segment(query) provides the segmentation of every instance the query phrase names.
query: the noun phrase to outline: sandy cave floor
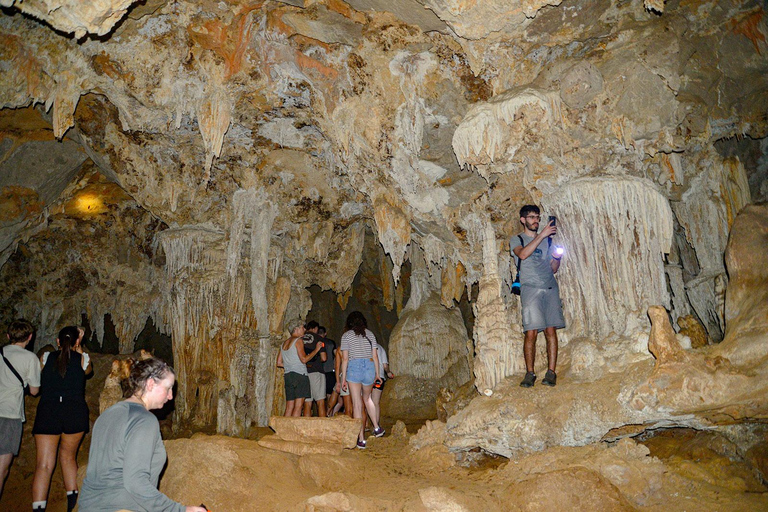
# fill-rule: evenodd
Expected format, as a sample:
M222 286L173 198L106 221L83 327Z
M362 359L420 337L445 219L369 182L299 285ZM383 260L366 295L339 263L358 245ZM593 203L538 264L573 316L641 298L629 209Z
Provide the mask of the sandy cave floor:
M272 432L267 428L256 429L249 440L200 433L166 441L169 463L161 482L161 491L188 505L206 504L212 511L302 511L307 510L392 511L463 510L476 511L627 510L650 511L768 511L768 486L763 478L768 469L768 426L755 427L764 440L745 453L720 433L678 429L658 432L638 441L630 439L581 447L556 447L510 460L472 451L457 458L442 445L413 450L408 441L421 425L395 425L391 418L382 419L388 434L384 438L370 438L367 450L346 450L340 455L294 455L259 447L255 439ZM37 399L27 399L27 420L20 455L14 461L0 504L0 511L30 511L35 457L34 440L31 433ZM112 357L94 357L96 376L87 383L87 397L94 421L98 412L98 400ZM52 479L48 512L66 512L62 474L58 466ZM87 463L91 434L87 434L77 457L82 470ZM170 439L169 422L163 422L164 439Z
M413 452L410 448L404 428L381 439L370 438L368 450L347 450L339 456L321 455L297 456L262 448L255 441L201 434L166 442L170 462L161 482L161 490L187 504L205 503L212 511L299 510L553 510L551 502L558 502L558 510L723 511L768 510L768 489L750 463L734 455L732 445L718 434L678 429L643 441L652 451L643 465L627 465L630 478L624 485L615 486L592 469L597 465L611 466L606 456L613 451L638 450L634 441L575 448L560 447L512 460L476 453L464 458L469 467L457 465L453 456L443 449L432 447ZM3 511L29 511L34 448L31 436L25 436L21 457L15 463L0 506ZM48 511L66 511L60 472L53 477ZM87 463L87 441L80 452L80 464ZM763 446L763 458L768 450Z

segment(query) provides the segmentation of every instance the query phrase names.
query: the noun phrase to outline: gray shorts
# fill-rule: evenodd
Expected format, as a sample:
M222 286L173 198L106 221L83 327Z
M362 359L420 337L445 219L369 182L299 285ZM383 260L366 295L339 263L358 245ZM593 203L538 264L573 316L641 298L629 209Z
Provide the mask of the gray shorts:
M305 401L309 401L326 400L326 377L324 372L310 372L308 374L310 385L311 397Z
M23 431L23 424L21 419L4 418L0 418L0 455L4 455L9 454L18 455Z
M528 331L534 330L541 331L548 327L553 327L559 329L565 327L565 322L558 287L554 287L546 289L535 288L523 285L521 288L522 320L523 330Z
M340 388L340 396L348 396L350 395L349 391L349 387L347 384L347 389L345 390ZM340 384L344 377L344 375L341 371L336 381Z

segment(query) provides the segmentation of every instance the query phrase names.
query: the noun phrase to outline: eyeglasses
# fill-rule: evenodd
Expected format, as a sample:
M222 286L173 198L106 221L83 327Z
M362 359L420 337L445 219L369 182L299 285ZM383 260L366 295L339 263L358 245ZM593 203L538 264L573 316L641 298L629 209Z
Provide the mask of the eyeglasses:
M541 216L539 215L528 215L530 216L526 216L525 218L533 220L541 220Z

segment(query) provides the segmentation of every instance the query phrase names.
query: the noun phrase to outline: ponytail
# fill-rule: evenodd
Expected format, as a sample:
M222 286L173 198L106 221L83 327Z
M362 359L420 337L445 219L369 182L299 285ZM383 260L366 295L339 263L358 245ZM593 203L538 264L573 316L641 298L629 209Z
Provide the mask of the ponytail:
M79 330L73 326L68 326L61 330L58 335L58 341L61 351L56 362L56 365L58 372L63 378L66 374L71 355L71 350L74 346L79 336Z

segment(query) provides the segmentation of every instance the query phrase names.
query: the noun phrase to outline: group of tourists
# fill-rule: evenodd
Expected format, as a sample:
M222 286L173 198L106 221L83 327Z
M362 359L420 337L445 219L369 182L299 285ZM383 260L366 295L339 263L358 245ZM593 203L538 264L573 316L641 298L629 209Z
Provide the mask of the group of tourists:
M24 395L40 395L33 428L37 454L32 487L32 511L45 511L52 474L58 460L61 465L69 512L73 510L79 499L81 512L112 512L120 509L165 512L206 512L205 506L185 506L171 500L157 489L157 483L167 458L157 418L148 411L162 408L173 397L174 369L155 357L134 363L125 394L127 398L106 410L94 423L87 473L80 493L77 487L77 453L83 437L89 431L89 413L85 398L85 381L93 372L91 363L82 346L84 329L72 326L63 328L57 336L56 349L39 359L27 348L34 338L34 327L26 320L16 320L9 325L7 332L8 343L0 352L0 497L13 459L19 452L25 418ZM365 431L368 417L373 427L373 436L380 437L386 433L380 424L380 400L385 380L394 377L389 370L387 357L361 312L353 311L347 318L340 345L326 337L326 329L314 321L293 327L290 337L281 344L276 365L285 369L286 416L311 416L314 406L319 417L332 416L343 408L346 415L362 420L357 443L358 448L366 448ZM510 251L516 263L518 292L521 297L526 374L520 386L531 387L535 381L534 362L536 337L543 330L547 344L548 368L542 384L555 386L558 345L556 330L565 326L558 286L555 277L564 251L552 245L551 238L558 233L554 216L539 233L540 211L536 205L526 205L519 211L523 232L510 240Z
M368 417L372 423L374 436L381 437L386 432L380 425L380 400L386 378L393 378L384 349L378 344L375 335L368 329L366 317L359 310L348 314L340 345L326 337L326 329L313 320L304 325L296 325L291 330L291 336L282 343L277 359L277 366L284 368L285 397L286 401L285 416L312 416L313 403L317 405L317 415L321 417L332 416L343 408L346 415L363 420L358 438L357 448L366 448L365 430Z
M171 500L157 489L159 476L166 462L166 452L161 438L158 419L148 411L161 408L172 397L175 375L172 368L158 358L150 358L136 363L132 368L126 392L127 399L107 409L94 424L86 476L81 491L77 489L77 453L83 437L89 430L89 412L85 397L85 381L93 372L89 356L82 348L84 329L72 326L63 328L58 334L56 351L45 352L40 360L27 348L34 336L34 327L26 320L16 320L9 325L7 332L8 344L1 349L0 378L0 496L13 459L19 452L25 418L24 395L40 395L32 431L37 449L36 467L32 487L32 511L46 511L51 478L58 454L67 496L67 511L71 512L80 500L79 510L83 512L113 512L117 510L172 512L207 512L204 507L182 505Z

